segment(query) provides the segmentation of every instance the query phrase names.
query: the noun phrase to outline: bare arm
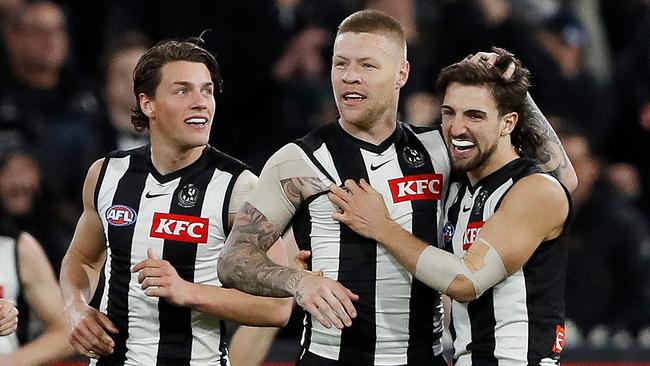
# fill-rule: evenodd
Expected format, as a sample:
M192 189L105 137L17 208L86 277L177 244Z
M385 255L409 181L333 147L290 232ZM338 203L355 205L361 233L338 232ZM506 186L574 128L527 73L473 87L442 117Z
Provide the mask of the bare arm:
M92 308L88 305L96 288L100 271L106 255L105 240L101 220L94 206L94 192L103 160L98 160L89 169L82 192L84 209L76 228L69 248L63 260L60 279L65 315L72 330L70 336L70 342L77 352L89 357L99 357L113 352L114 343L108 333L117 333L117 329L107 316Z
M279 237L293 215L307 197L326 191L326 187L310 168L306 166L301 157L296 157L295 146L287 145L272 157L266 165L260 177L260 181L249 201L243 205L236 217L234 226L219 260L218 271L220 280L227 286L232 286L252 294L277 297L294 296L298 304L308 311L327 328L333 324L340 328L345 324L351 324L351 318L356 314L351 302L356 296L335 281L303 270L278 265L267 257L266 252ZM262 211L269 212L268 218Z
M184 306L228 320L251 326L269 326L280 327L285 325L289 318L293 301L289 298L271 298L253 295L234 289L205 284L197 284L183 280L172 265L168 261L158 258L151 248L147 253L148 258L135 265L131 270L138 274L138 281L147 296L160 297L177 306ZM234 220L236 211L243 203L257 183L257 177L249 171L244 171L236 180L228 205L230 220ZM287 264L286 256L284 252L282 240L277 240L268 252L270 258L280 264Z
M557 179L566 186L569 192L573 192L577 187L578 181L576 173L558 137L549 122L537 106L530 95L528 93L525 106L531 127L541 132L544 143L541 148L538 149L537 154L534 158L543 171L548 173Z
M10 365L43 365L71 356L73 351L67 340L67 330L65 320L63 316L63 306L59 289L53 271L49 262L38 242L30 234L22 233L18 240L18 253L22 284L25 296L30 308L44 326L44 332L36 339L21 347L15 352L8 356Z
M533 175L518 182L505 197L498 211L487 220L481 230L477 239L461 258L445 251L426 244L402 228L389 217L382 196L363 180L359 186L350 180L345 183L351 194L337 187L331 187L330 199L343 210L333 216L362 235L378 241L410 272L426 284L458 301L468 301L477 297L477 280L482 291L500 282L498 268L488 268L499 264L504 267L503 276L508 275L521 268L541 242L558 236L568 215L568 202L559 184L542 175ZM475 279L476 274L486 268L491 271L489 275ZM490 250L494 250L498 261L492 263L488 257ZM449 282L440 280L449 277Z

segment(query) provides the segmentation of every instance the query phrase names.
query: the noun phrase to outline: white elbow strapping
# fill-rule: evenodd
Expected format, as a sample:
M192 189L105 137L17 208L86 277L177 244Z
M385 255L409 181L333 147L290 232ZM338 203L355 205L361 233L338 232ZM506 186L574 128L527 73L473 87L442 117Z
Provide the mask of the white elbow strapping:
M462 275L472 282L475 292L475 297L478 298L483 292L496 284L505 278L507 274L501 258L494 248L490 247L484 258L485 265L479 270L473 273L468 269L463 259L455 255L433 247L426 248L421 254L417 263L415 277L434 289L441 292L446 293L450 285L458 275Z

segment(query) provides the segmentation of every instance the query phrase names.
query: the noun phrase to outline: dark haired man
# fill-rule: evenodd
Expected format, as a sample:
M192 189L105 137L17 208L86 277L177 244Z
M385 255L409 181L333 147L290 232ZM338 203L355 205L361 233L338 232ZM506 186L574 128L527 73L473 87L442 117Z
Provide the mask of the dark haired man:
M70 341L77 351L94 359L92 365L224 365L229 363L224 338L224 319L257 326L284 326L291 312L291 300L257 297L234 290L221 288L217 277L216 264L236 211L256 183L256 178L244 164L207 145L215 110L215 94L220 91L222 82L216 58L201 46L202 39L183 41L164 41L149 49L140 59L134 70L134 93L136 100L132 121L137 130L149 129L151 145L125 151L114 151L90 167L83 190L84 210L62 267L61 281L66 313L72 328ZM106 282L99 311L88 306L99 277L99 270L104 262Z
M332 219L335 208L325 195L330 184L340 185L348 179L369 181L385 195L390 214L403 228L432 245L436 246L443 199L449 179L450 163L440 129L422 129L397 121L397 108L400 90L407 81L410 67L406 57L406 43L403 29L395 19L380 11L364 10L350 15L339 26L333 49L331 80L340 118L337 122L322 127L278 151L267 163L260 177L260 183L239 213L223 254L219 260L219 275L224 284L255 294L274 296L292 295L307 312L300 365L388 365L445 364L440 341L442 331L440 295L415 278L383 248ZM263 253L279 236L291 221L300 248L312 251L311 270L321 272L324 276L275 265Z
M476 62L465 60L443 69L436 85L442 97L442 129L453 167L466 175L451 185L445 206L445 217L441 235L445 251L427 244L403 229L390 217L381 195L363 179L358 186L353 180L345 183L347 190L332 185L330 197L340 210L333 216L362 235L376 241L420 281L452 298L452 319L455 365L488 365L557 364L564 344L564 283L567 259L566 247L556 241L566 227L570 211L570 195L558 180L542 172L534 161L524 158L524 152L535 157L542 148L544 138L527 115L528 72L513 55L496 48L492 60Z

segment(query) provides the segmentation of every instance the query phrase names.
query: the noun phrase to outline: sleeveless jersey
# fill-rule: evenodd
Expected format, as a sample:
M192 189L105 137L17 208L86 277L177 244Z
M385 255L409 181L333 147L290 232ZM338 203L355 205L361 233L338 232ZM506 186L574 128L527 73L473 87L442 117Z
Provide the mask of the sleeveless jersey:
M12 302L17 305L21 289L18 264L17 251L17 237L11 236L0 233L0 298L12 301ZM19 346L19 341L15 332L7 336L0 336L0 354L10 354L17 350Z
M224 322L219 318L187 308L174 306L161 299L146 296L137 281L137 274L130 271L135 264L147 258L147 248L153 248L160 258L170 262L182 278L190 282L220 286L217 274L217 260L228 233L228 206L235 181L246 165L208 146L197 161L186 167L167 175L160 175L152 165L149 145L135 149L111 153L105 159L95 191L95 203L104 228L107 248L107 258L105 266L105 287L101 299L100 308L117 326L119 333L113 336L115 342L114 353L97 361L97 365L227 365L228 361L224 338Z
M559 356L564 344L564 287L567 259L567 248L553 239L541 243L527 262L521 268L474 300L468 303L452 302L452 333L455 365L536 365L559 364ZM482 226L498 209L505 195L517 181L527 176L541 172L534 162L519 158L507 164L472 186L465 180L451 183L446 208L446 222L443 228L443 241L446 250L460 256L473 244Z
M415 279L382 247L375 242L356 234L348 227L331 218L335 208L324 193L308 197L295 215L292 224L299 248L312 251L311 269L336 280L361 297L355 304L358 313L351 326L342 330L325 328L307 314L301 344L304 352L309 352L344 365L407 365L432 364L433 357L441 352L440 336L442 331L440 294ZM344 131L338 123L327 124L294 143L300 147L303 158L323 182L340 185L347 179L359 180L363 178L382 194L392 218L404 228L432 245L437 245L437 228L441 217L443 197L450 169L448 157L439 129L418 129L398 121L396 131L380 145L374 145L355 138Z

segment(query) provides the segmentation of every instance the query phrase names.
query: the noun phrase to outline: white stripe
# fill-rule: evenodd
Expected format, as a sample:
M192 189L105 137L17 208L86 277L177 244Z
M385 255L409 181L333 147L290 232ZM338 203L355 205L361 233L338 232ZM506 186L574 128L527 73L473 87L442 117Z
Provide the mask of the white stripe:
M449 180L451 168L449 154L440 131L438 129L416 135L418 137L429 154L434 168L436 169L436 173L442 174L444 175L442 195L437 207L439 213L443 212L447 192L447 188L450 184ZM444 224L444 215L438 215L438 227L442 228Z
M197 251L194 278L194 283L207 284L217 286L222 286L217 277L216 264L226 238L223 226L223 205L229 204L224 202L226 190L232 178L232 174L215 169L213 176L206 189L202 210L201 217L209 219L209 236L208 243L197 245ZM220 329L220 321L218 317L191 310L193 340L192 347L192 358L201 364L218 364L220 353L219 348L221 340Z
M471 340L471 323L469 315L467 311L467 304L452 301L452 313L454 329L456 336L454 343L454 358L458 358L462 356L470 353L465 347ZM460 200L458 216L452 241L453 251L455 255L460 256L464 255L463 242L467 225L472 211L471 208L463 213L463 207L468 208L472 207L474 199L479 192L478 189L473 196L467 188L464 195ZM450 200L454 197L450 195Z
M504 281L493 287L494 314L496 322L495 327L495 346L494 355L499 361L499 365L505 366L526 364L528 351L528 314L526 296L526 286L523 271L520 269L511 275Z
M398 365L407 363L407 355L409 335L410 301L411 297L412 275L407 271L388 253L384 247L377 244L375 296L376 316L376 330L375 365ZM370 183L383 197L386 205L389 209L389 215L405 230L412 233L412 215L413 211L411 201L394 203L388 180L404 177L400 167L395 146L391 145L388 149L379 154L360 149L362 155ZM386 163L373 171L371 165L377 166Z
M322 271L324 276L338 280L340 252L340 230L338 222L334 221L331 216L334 211L334 206L326 195L321 195L309 204L311 231L311 244L312 250L311 263L313 271ZM328 329L322 326L317 320L312 318L312 331L309 352L330 359L338 359L340 351L341 331L334 327ZM341 180L334 166L330 153L324 143L319 149L315 151L314 155L339 185ZM325 181L325 176L314 166L315 171L319 172L320 179ZM312 162L305 155L305 161L313 166Z
M146 296L137 280L138 273L133 273L130 280L128 297L129 305L129 336L126 341L127 355L127 360L142 364L155 364L160 336L159 332L160 328L158 306L158 298ZM167 213L171 204L174 191L180 182L180 178L161 184L150 174L146 177L144 189L141 193L140 204L138 211L138 217L134 227L130 263L131 267L147 258L147 249L152 248L156 255L162 259L163 256L164 239L150 237L150 233L153 223L153 215L157 212ZM169 193L165 195L149 199L144 196L149 192L156 194Z

